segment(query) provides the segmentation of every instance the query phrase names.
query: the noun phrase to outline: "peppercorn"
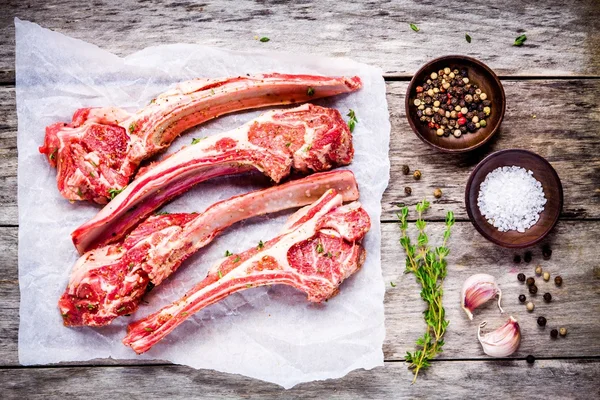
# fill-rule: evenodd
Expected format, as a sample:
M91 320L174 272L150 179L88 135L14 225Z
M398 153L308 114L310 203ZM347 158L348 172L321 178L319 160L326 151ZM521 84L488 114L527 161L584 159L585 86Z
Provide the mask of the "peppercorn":
M442 194L442 193L441 189L437 188L436 188L433 193L435 198L441 198Z
M421 174L420 170L415 170L413 174L413 176L415 180L419 180L421 178Z
M526 282L527 286L530 286L534 285L535 281L536 280L532 277L528 277L530 278L527 278Z
M547 321L545 317L541 316L537 318L537 324L542 327L544 327L546 325Z
M550 332L550 334L551 338L556 339L558 336L558 330L556 329L552 329Z
M552 254L552 250L550 249L549 245L544 245L542 251L543 258L546 260L550 259Z
M528 302L526 306L527 310L531 312L532 311L533 311L535 307L533 303L532 302Z
M530 355L526 356L526 362L529 364L533 364L535 361L535 357L533 355Z
M532 294L536 294L538 290L537 286L535 285L531 285L529 288L529 292Z
M554 281L557 286L561 286L563 281L561 276L556 276L554 280Z
M404 190L406 195L409 196L412 194L412 190L411 188L407 186Z
M543 276L544 281L549 281L550 277L550 273L549 272L545 272L544 271Z
M535 269L535 274L539 276L542 274L542 267L539 265L537 265Z
M520 272L517 276L517 278L520 282L524 282L526 279L525 274L521 273Z
M543 295L544 301L548 303L551 302L552 298L552 295L550 293L546 293Z
M521 261L521 256L519 255L515 255L513 259L514 263L520 263Z
M404 175L408 175L410 171L410 169L408 165L404 165L403 164L402 171Z
M526 296L522 294L518 296L518 298L521 303L524 303L526 300Z
M524 257L524 261L527 263L529 263L532 259L532 253L529 251L525 253Z
M561 327L560 329L559 327L559 332L560 336L564 336L563 337L567 335L567 329L565 327Z

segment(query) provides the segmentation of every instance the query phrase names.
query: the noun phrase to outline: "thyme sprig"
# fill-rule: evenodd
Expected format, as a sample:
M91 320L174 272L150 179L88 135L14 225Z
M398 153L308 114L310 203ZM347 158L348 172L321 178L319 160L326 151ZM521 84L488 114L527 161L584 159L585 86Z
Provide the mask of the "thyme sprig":
M445 317L445 311L442 304L443 288L443 281L447 273L447 263L446 258L449 253L447 242L450 236L450 230L454 223L454 214L450 210L446 216L446 228L443 235L443 241L440 247L432 248L429 244L429 239L425 231L426 225L423 215L430 205L428 201L424 200L416 205L417 216L416 225L418 231L417 244L412 244L407 232L408 226L408 207L403 207L397 215L399 222L401 233L400 243L406 254L406 268L405 273L413 273L422 287L421 298L428 304L423 316L427 325L426 333L416 341L416 349L413 353L407 352L405 358L414 374L413 384L415 382L420 371L430 366L430 361L439 353L443 351L443 337L449 322Z

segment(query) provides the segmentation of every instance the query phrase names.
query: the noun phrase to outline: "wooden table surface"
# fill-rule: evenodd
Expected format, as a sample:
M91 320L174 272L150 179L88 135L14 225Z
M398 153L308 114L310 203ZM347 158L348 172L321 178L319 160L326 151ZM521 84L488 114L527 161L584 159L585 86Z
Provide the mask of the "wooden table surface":
M7 398L147 398L437 398L501 397L554 398L600 398L600 126L600 2L593 0L566 3L555 0L524 2L389 0L326 2L264 0L220 2L134 0L80 2L71 0L33 1L8 0L0 8L0 300L0 397ZM18 17L101 46L121 56L151 45L181 42L199 43L234 49L266 49L349 57L384 69L391 123L391 181L382 201L382 264L385 283L386 337L384 344L385 365L370 371L358 370L341 379L301 384L287 392L275 385L239 376L156 362L98 360L93 362L22 368L18 363L19 283L17 265L17 164L13 17ZM532 247L533 262L513 264L514 251L499 248L484 240L469 222L464 205L464 190L468 174L481 159L495 150L524 147L546 157L558 172L565 190L565 205L559 223L546 242L554 250L550 260L542 260L541 245ZM424 145L411 131L404 114L404 96L411 74L431 58L451 53L471 55L488 64L501 77L507 96L506 116L496 140L469 155L444 155ZM441 234L445 210L454 210L457 221L450 243L449 272L445 284L444 303L450 323L444 352L414 386L402 357L424 330L423 305L413 276L403 275L404 261L395 216L399 204L413 205L424 197L434 200L427 217L432 235ZM484 354L476 338L476 325L485 317L493 327L506 320L489 303L470 323L459 306L461 284L471 273L495 274L503 290L503 307L521 321L523 338L519 350L508 359L492 359ZM525 291L515 277L519 271L531 276L537 263L554 275L559 274L565 279L561 289L542 281L540 291L554 295L551 305L537 299L537 310L528 314L516 298ZM423 172L419 183L400 173L404 164ZM568 337L551 341L548 330L560 326L568 327ZM514 38L524 32L529 38L523 47L512 47ZM542 330L534 322L539 314L548 317L548 326ZM444 197L435 201L431 193L439 186ZM538 359L532 366L523 361L529 353ZM269 36L268 44L257 41L254 36ZM413 33L408 23L416 23L422 30ZM412 196L405 196L404 187L412 187ZM472 38L472 43L465 42L466 31Z

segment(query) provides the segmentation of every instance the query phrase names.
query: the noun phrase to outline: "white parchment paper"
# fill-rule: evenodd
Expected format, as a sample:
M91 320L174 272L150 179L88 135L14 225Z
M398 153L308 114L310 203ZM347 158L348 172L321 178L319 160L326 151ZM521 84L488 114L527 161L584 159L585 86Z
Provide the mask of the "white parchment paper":
M240 374L279 384L287 388L302 382L340 377L357 368L369 369L383 364L382 344L384 337L383 285L380 261L380 200L389 178L388 152L390 129L382 70L348 60L265 52L235 52L198 45L181 44L151 47L122 58L89 44L16 19L16 48L18 139L19 276L21 295L19 341L19 361L25 365L78 361L109 357L117 359L160 359L190 366ZM183 295L193 284L204 278L209 267L227 251L238 252L274 237L292 211L250 220L232 227L183 265L175 275L151 292L135 315L118 319L109 327L75 329L63 327L56 302L66 286L71 268L78 256L69 237L73 229L98 212L98 206L81 203L71 204L60 196L56 187L56 173L37 150L43 142L45 126L58 121L69 121L77 108L92 106L117 106L134 111L177 82L198 77L215 77L262 72L301 73L332 75L360 75L365 87L356 93L316 102L339 109L345 115L349 109L355 109L358 120L354 134L355 158L350 168L358 179L362 203L372 219L372 228L364 242L367 252L366 262L360 271L342 284L340 294L324 304L310 304L302 292L283 286L256 288L235 294L195 315L147 353L139 356L121 343L127 324L152 312ZM212 180L200 185L167 206L166 210L184 212L201 211L214 202L267 185L266 180L246 177ZM220 118L183 135L170 148L174 152L192 139L234 128L259 115L261 111L250 111Z

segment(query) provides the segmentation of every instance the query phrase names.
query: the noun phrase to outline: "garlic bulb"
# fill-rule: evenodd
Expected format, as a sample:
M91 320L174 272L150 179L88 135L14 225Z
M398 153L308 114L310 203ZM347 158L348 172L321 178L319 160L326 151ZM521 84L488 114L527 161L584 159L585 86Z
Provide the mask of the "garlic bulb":
M473 319L472 311L476 308L498 295L498 306L502 314L503 312L501 305L501 291L497 284L495 279L493 276L486 274L476 274L469 277L463 284L461 301L462 307L468 315L469 319Z
M478 338L482 346L485 353L493 357L506 357L514 353L519 346L521 337L520 332L520 328L517 320L510 316L509 320L501 327L484 335L481 335L481 329L488 323L484 321L479 327L478 332Z

